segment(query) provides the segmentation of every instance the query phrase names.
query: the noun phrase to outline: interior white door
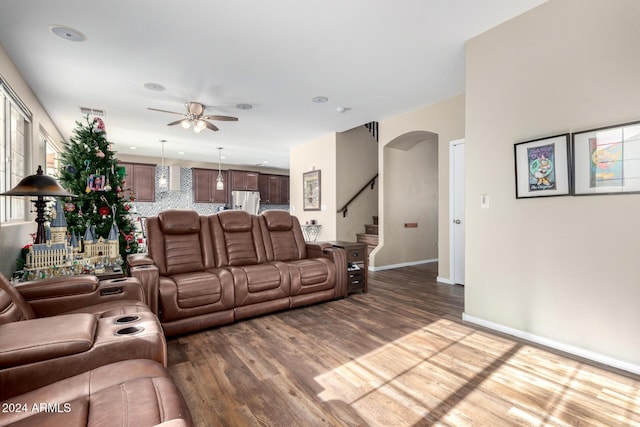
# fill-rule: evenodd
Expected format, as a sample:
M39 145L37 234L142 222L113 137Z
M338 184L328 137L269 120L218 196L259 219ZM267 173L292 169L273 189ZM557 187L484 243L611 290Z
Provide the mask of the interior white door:
M453 192L453 242L454 246L453 251L453 282L457 284L465 284L465 221L464 212L465 190L464 186L465 156L465 147L463 139L462 141L453 145Z

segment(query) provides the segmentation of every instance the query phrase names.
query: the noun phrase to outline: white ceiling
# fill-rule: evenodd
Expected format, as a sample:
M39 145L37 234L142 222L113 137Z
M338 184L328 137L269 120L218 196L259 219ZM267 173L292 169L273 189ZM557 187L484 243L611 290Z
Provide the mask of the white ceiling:
M160 156L160 139L165 139L165 158L217 162L217 146L224 147L225 164L253 165L267 161L266 166L288 169L289 148L327 134L347 130L371 121L378 121L464 92L464 41L544 2L540 0L225 0L192 0L187 2L163 0L0 0L0 40L64 137L69 139L77 121L82 119L79 106L105 110L106 133L116 151L129 155ZM238 116L239 122L216 122L219 132L205 130L200 134L165 124L180 117L150 110L146 107L184 112L184 101L198 101L208 106L206 113ZM88 40L80 43L63 40L48 31L51 25L69 26L85 34ZM151 82L163 85L166 91L151 91L142 85ZM328 96L327 104L315 104L310 101L313 96ZM255 108L246 111L235 108L238 103L251 103ZM338 107L349 109L339 114Z

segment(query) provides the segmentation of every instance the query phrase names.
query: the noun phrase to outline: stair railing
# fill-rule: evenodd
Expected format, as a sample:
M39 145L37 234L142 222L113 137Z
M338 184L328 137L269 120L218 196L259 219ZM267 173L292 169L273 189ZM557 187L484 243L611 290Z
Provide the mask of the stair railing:
M341 209L337 210L337 213L342 213L344 218L345 217L346 217L348 211L348 207L350 203L354 201L369 185L372 191L374 188L375 182L378 176L378 174L377 174L369 180L344 206Z

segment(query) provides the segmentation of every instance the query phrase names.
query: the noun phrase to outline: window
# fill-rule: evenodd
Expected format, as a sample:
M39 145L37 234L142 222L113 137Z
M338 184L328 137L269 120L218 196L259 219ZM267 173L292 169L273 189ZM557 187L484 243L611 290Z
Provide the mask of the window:
M25 177L26 159L26 148L29 140L30 120L31 114L8 86L0 78L0 193L9 190L19 183L21 179ZM0 221L5 222L24 220L26 210L24 197L0 197Z

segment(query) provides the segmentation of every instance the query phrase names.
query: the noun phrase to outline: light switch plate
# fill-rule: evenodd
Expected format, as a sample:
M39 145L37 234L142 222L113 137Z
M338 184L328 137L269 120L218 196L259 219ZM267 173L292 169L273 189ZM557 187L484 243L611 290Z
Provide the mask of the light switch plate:
M485 194L483 194L480 196L480 200L481 208L489 208L489 195Z

